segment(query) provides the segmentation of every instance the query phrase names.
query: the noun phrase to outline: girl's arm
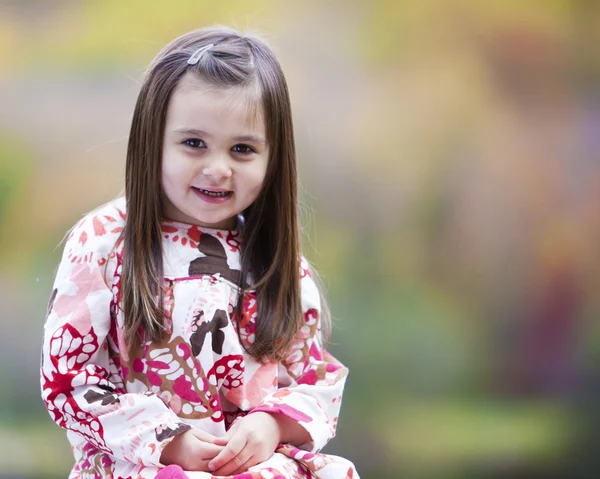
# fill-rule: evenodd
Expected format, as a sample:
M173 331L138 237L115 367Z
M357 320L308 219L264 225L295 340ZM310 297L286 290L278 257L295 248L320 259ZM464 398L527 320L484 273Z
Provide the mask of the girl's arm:
M268 396L245 416L237 419L227 433L228 444L208 465L216 476L226 476L244 472L254 465L267 460L273 453L279 443L290 444L312 452L317 452L334 436L340 407L343 388L348 370L326 352L322 345L320 325L320 302L318 289L308 270L308 265L303 258L301 265L301 288L305 325L298 333L286 358L278 367L278 390Z
M305 320L305 325L298 334L285 361L279 365L279 389L264 399L262 403L249 413L264 412L273 414L282 428L282 442L289 443L312 452L317 452L334 436L341 404L342 394L348 370L324 349L321 338L320 315L321 310L319 292L315 282L310 273L307 261L303 257L300 265L302 304Z
M109 355L108 338L117 336L116 325L111 321L112 279L104 276L105 270L112 275L111 267L105 268L118 235L118 211L113 215L99 215L85 217L73 231L67 241L55 280L45 325L42 351L41 380L42 397L51 416L58 425L82 436L94 447L122 460L160 467L160 457L163 449L172 438L190 429L158 396L149 393L133 394L125 392L120 369Z

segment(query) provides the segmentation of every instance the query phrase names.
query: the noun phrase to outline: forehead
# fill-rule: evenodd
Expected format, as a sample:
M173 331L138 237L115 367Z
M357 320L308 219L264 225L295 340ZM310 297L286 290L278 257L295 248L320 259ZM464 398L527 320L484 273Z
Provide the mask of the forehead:
M257 85L221 87L187 73L181 79L173 92L169 101L166 123L167 130L186 128L193 128L208 132L215 135L231 136L246 135L250 134L265 137L265 124L260 90Z

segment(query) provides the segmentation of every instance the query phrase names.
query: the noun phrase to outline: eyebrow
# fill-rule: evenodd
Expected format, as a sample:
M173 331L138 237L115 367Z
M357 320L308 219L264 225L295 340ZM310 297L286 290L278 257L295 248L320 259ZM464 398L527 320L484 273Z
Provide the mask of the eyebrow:
M208 133L199 129L191 128L184 128L186 127L173 130L174 133L191 135L201 137L213 137ZM260 136L252 135L243 135L239 136L233 137L233 140L237 142L253 142L266 144L266 140Z

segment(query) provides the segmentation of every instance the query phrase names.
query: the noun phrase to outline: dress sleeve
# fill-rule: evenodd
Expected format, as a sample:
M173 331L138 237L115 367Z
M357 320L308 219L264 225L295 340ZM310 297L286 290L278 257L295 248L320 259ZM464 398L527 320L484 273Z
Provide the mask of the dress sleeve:
M303 257L300 265L302 302L305 324L297 335L285 360L279 364L278 379L278 391L266 396L262 403L250 412L259 411L282 414L296 421L307 430L313 441L298 447L314 453L322 449L335 434L337 422L341 404L342 394L348 370L324 349L322 339L320 321L321 308L318 288L311 276L307 262Z
M109 215L84 218L73 230L66 243L61 262L56 275L45 324L41 363L41 382L42 398L53 420L60 426L81 436L93 446L121 460L151 466L160 466L160 456L165 446L173 437L191 428L181 423L177 416L158 396L149 393L139 394L125 392L117 358L108 343L109 332L116 327L111 318L112 284L105 274L114 257L113 247L118 236L117 220Z

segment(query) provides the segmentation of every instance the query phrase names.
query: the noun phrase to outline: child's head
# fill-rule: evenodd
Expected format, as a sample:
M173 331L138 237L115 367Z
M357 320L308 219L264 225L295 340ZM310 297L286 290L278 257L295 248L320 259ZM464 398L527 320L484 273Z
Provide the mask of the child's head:
M160 221L165 218L215 228L232 228L238 212L244 215L241 287L251 269L257 291L260 322L257 326L256 339L249 352L258 358L279 357L303 323L301 312L298 263L300 254L297 209L296 159L289 94L283 72L269 47L257 39L220 26L192 31L176 39L164 48L152 62L143 81L133 116L127 156L126 179L127 218L124 232L123 297L127 334L131 345L140 326L145 331L147 339L158 340L162 332L162 309L154 298L162 296L162 238Z
M149 220L159 215L208 227L230 228L236 215L245 211L250 216L264 216L281 209L288 210L284 203L296 201L295 153L289 97L284 76L271 50L260 40L223 27L194 30L174 40L162 50L152 62L144 79L133 116L126 170L126 193L128 201L141 209L137 212ZM256 212L246 211L252 205ZM236 190L243 185L244 191Z
M162 156L162 169L163 215L170 219L212 228L233 228L236 215L246 210L258 197L266 174L269 156L269 145L266 139L265 126L258 89L253 85L218 87L187 72L181 79L171 96L165 122Z

